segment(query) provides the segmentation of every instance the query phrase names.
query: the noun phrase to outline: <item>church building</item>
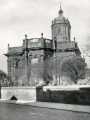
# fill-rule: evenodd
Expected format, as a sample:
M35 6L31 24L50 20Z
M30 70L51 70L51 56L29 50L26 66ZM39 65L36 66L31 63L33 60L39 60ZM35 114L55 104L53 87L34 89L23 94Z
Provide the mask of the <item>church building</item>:
M71 28L70 21L66 18L64 17L62 7L61 9L61 5L60 8L58 12L58 17L57 17L53 20L51 25L52 37L51 39L45 38L44 37L43 33L41 33L41 37L39 38L28 38L28 36L26 34L24 39L22 45L18 47L12 47L8 45L8 51L5 55L7 56L8 70L8 75L11 82L10 85L13 86L35 86L43 84L59 85L76 84L78 83L78 79L84 79L85 75L85 60L81 57L81 53L77 43L76 42L74 37L74 40L71 40Z

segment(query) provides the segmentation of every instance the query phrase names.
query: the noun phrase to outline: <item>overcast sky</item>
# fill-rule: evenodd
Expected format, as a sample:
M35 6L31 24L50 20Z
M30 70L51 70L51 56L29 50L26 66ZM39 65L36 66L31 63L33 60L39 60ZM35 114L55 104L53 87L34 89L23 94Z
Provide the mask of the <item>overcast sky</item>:
M24 34L27 33L29 38L32 37L40 37L40 35L43 31L45 37L51 38L51 21L56 17L57 17L60 4L60 0L0 0L0 57L0 69L4 69L2 70L6 71L6 58L3 56L1 55L7 52L7 44L10 43L10 46L17 46L22 44L22 40L24 39ZM84 45L85 46L87 42L89 47L90 41L90 0L61 0L62 6L64 12L64 16L70 20L72 28L72 40L74 36L75 36L78 43L80 47L80 49L84 49Z

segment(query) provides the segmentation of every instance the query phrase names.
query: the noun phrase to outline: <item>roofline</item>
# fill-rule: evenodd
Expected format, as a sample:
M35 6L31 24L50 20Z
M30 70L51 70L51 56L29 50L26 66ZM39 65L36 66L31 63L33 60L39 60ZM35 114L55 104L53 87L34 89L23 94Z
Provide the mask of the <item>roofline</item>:
M44 38L31 38L27 40L39 39L43 39L50 40L52 41L53 40L48 38L42 37ZM24 38L23 40L25 40Z

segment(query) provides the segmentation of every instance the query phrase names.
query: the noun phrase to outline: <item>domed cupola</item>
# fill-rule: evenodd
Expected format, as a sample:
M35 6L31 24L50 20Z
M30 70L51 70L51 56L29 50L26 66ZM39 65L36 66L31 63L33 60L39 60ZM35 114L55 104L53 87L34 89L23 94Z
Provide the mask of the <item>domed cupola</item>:
M52 37L53 41L55 39L57 39L57 43L58 42L61 41L59 42L66 41L70 41L70 34L71 26L69 20L63 16L63 11L61 7L61 6L60 4L60 9L58 13L58 17L55 18L52 22Z

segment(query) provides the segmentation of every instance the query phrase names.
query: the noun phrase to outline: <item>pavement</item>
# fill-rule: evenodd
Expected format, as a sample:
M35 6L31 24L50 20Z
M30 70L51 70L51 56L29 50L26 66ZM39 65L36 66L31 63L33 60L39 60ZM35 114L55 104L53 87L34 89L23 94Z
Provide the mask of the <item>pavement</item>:
M0 100L0 102L2 102L14 104L24 105L28 105L29 107L29 105L35 107L45 108L52 109L63 110L67 111L80 112L89 113L90 115L90 106L86 105L80 105L68 104L58 103L44 102L39 102L25 101L18 101L4 100Z

